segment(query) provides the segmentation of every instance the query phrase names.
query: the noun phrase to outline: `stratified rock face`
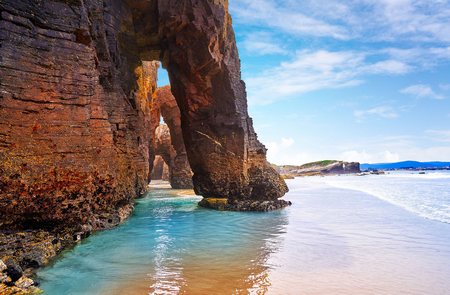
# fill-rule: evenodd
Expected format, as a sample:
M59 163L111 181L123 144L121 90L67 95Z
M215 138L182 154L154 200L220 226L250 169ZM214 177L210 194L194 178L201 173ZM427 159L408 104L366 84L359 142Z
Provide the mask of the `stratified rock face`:
M145 190L149 176L150 98L156 87L156 63L141 63L135 41L132 14L122 1L99 1L93 0L75 1L40 1L6 0L0 2L1 17L0 28L0 227L54 227L60 224L76 226L87 224L89 228L102 228L119 221L118 211L130 205L131 200Z
M227 1L162 0L158 2L159 18L159 43L162 49L162 60L169 73L173 93L181 110L181 124L189 162L194 173L193 179L195 192L205 197L236 199L275 200L284 195L288 189L283 179L279 175L266 161L266 149L258 140L247 111L245 86L240 74L240 64L230 17L228 13Z
M170 177L169 176L169 168L162 157L160 155L156 155L153 164L153 169L151 175L151 180L160 180L169 181Z
M165 124L160 124L155 131L155 154L163 159L163 161L168 167L168 174L165 178L164 171L164 165L156 164L161 167L161 176L159 179L171 181L172 171L174 167L174 159L176 155L176 152L172 145L170 132L168 126ZM160 167L155 167L152 169L159 168Z
M84 224L88 229L103 228L117 223L123 216L120 212L129 212L131 200L144 191L149 179L154 156L152 132L155 118L151 116L151 96L155 89L156 63L142 61L161 60L168 70L174 95L181 113L181 126L187 154L194 174L193 179L196 192L204 196L234 199L275 200L288 191L285 183L265 159L266 149L257 139L247 112L245 86L240 77L240 64L226 1L198 0L70 0L65 1L3 0L0 4L0 211L0 227L54 227L61 225L76 227Z
M193 187L192 180L192 172L188 160L182 133L180 111L177 105L175 98L172 94L169 86L157 88L153 96L152 106L153 114L162 116L162 117L167 125L161 125L157 128L164 128L160 132L156 131L156 142L166 143L156 148L156 154L167 155L165 159L169 166L170 176L170 183L172 187L178 189ZM158 136L166 136L163 138L158 138ZM162 132L163 130L167 132Z

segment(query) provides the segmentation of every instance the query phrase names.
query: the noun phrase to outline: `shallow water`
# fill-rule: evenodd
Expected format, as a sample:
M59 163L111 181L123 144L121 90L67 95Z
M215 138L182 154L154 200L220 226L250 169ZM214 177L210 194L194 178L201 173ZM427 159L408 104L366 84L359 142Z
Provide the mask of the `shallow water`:
M420 217L399 207L359 191L341 189L324 184L320 178L302 178L288 181L291 192L285 197L295 203L291 207L280 211L265 213L219 212L197 207L198 197L177 197L172 190L154 190L138 202L133 217L115 229L98 233L81 242L78 246L67 252L51 266L43 269L38 273L45 294L267 294L450 294L450 225Z
M394 171L384 175L373 175L361 177L350 176L335 176L323 178L314 178L310 180L325 183L337 187L356 190L371 194L419 215L423 217L443 222L450 223L450 171L427 171L424 175L417 172L399 171Z

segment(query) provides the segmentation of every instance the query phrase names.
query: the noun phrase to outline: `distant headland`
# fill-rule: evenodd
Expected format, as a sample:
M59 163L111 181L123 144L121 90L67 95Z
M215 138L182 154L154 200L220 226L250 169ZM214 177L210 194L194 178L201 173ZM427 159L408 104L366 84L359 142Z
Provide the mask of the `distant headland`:
M408 161L401 161L403 162L385 163L378 163L370 164L366 163L360 165L361 170L450 170L450 162L444 162L434 161L430 162Z
M297 176L307 176L328 175L345 174L360 173L360 163L356 162L347 162L336 160L323 160L321 161L311 162L299 166L291 165L284 165L280 166L274 165L274 167L285 179L293 178Z

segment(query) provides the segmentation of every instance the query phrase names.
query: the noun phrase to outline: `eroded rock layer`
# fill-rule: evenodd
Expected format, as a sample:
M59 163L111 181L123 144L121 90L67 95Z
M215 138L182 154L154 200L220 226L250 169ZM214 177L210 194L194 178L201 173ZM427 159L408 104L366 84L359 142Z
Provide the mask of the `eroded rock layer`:
M76 240L93 230L113 226L128 216L132 208L132 200L145 191L155 155L154 130L159 123L159 117L152 116L152 98L156 88L157 59L168 71L179 114L172 116L175 104L172 95L160 112L177 121L168 123L175 155L173 165L184 169L173 169L171 179L174 186L188 175L187 158L191 167L195 191L206 198L202 204L213 204L217 198L231 210L268 210L286 206L289 202L277 200L287 192L287 186L277 173L266 161L266 149L258 140L247 111L245 85L241 79L238 53L226 0L1 0L0 5L0 229L3 235L13 233L20 242L23 235L16 231L22 229L33 230L32 238L43 229L56 244ZM23 245L24 252L14 252L20 266L27 265L28 248ZM56 253L60 247L52 247L40 254ZM169 97L170 91L162 88L160 99ZM184 141L185 151L181 149L181 134ZM12 238L2 236L1 242ZM19 245L35 242L31 239ZM63 235L57 233L64 227Z
M245 86L240 76L240 65L226 0L127 0L82 0L61 1L5 0L0 2L0 76L0 204L1 228L56 227L60 225L82 227L86 230L107 227L120 221L119 211L129 212L131 200L143 192L149 179L149 167L153 161L151 131L152 123L150 98L155 89L156 63L142 61L161 60L168 71L174 96L179 107L183 137L192 171L195 191L206 198L215 197L232 200L276 200L288 190L285 183L265 159L266 149L258 140L247 112Z
M150 97L156 86L156 63L141 63L135 40L133 19L129 8L121 1L33 1L0 1L1 18L0 23L0 191L0 228L23 227L56 227L60 225L78 227L85 225L87 229L103 228L120 222L119 210L130 206L131 200L145 190L149 176Z
M280 176L266 161L266 149L258 140L247 110L245 86L240 74L240 64L230 17L228 13L228 2L224 0L207 1L179 0L159 0L158 5L159 22L158 29L163 64L168 70L173 92L181 112L181 124L189 162L194 173L193 179L195 192L207 198L213 197L242 200L246 199L261 200L276 200L287 192L287 186ZM136 15L137 20L143 15Z
M169 168L162 157L160 155L156 155L154 160L153 163L153 167L151 175L151 180L158 180L169 181Z
M192 172L188 160L182 133L181 124L181 115L175 99L170 90L170 86L157 88L153 96L152 107L152 115L158 117L162 117L167 125L159 125L155 131L155 141L156 145L155 150L155 155L161 155L169 166L170 180L171 187L177 189L193 188L192 179Z

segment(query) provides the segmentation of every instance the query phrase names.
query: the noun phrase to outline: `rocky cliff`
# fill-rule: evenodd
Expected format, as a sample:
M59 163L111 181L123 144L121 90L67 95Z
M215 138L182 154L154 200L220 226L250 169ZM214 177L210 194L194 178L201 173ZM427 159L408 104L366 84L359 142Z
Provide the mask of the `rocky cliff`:
M156 161L153 170L157 169L162 171L155 171L156 179L168 180L172 188L177 189L190 189L193 187L192 182L192 173L187 160L186 153L182 154L179 150L176 149L171 136L171 129L165 124L160 124L155 131L155 146L154 150L156 157L160 156L163 163ZM167 177L164 172L164 167L167 167L168 171ZM184 144L178 147L184 149Z
M161 155L164 160L167 164L169 168L169 180L172 188L178 189L193 188L192 179L192 172L188 160L182 133L181 122L181 114L174 96L171 94L170 86L166 86L157 89L153 95L152 106L152 116L158 118L162 117L167 125L160 125L158 120L158 126L155 132L155 155Z
M153 163L153 167L151 175L151 179L152 181L157 180L169 181L170 180L169 173L169 168L162 157L160 155L156 155L154 160Z
M343 174L360 173L360 163L356 162L349 162L330 160L325 160L323 161L313 162L305 164L300 166L288 165L282 166L278 166L277 170L278 170L280 174L287 176L303 176L324 175Z
M182 131L188 157L193 173L194 187L197 193L206 197L217 197L231 200L264 200L275 201L287 191L285 183L265 159L266 148L258 141L247 111L245 86L240 77L240 65L232 27L226 1L178 1L109 0L63 1L3 0L1 6L1 116L0 136L2 164L1 197L2 223L16 226L41 223L53 226L61 222L77 224L86 223L94 228L105 226L98 216L105 216L104 220L114 219L114 212L130 203L131 199L143 192L149 176L151 125L149 98L155 87L152 60L161 60L169 73L173 92L180 110Z
M266 149L258 140L247 111L245 87L240 75L240 65L227 0L73 0L1 0L0 6L0 230L41 229L55 233L55 246L63 239L80 236L92 230L114 226L129 214L133 199L145 191L154 157L154 128L159 119L151 115L156 83L157 60L161 62L168 71L179 114L179 124L185 145L185 157L178 161L191 163L195 192L206 197L205 206L216 207L207 198L216 197L231 210L266 210L286 206L288 202L277 200L287 192L287 185L265 159ZM180 130L172 140L177 151ZM0 240L11 240L3 233ZM62 230L63 234L56 234L56 230Z
M258 140L247 111L245 85L240 76L240 64L230 15L228 13L227 1L187 1L170 0L158 2L160 43L163 49L162 54L163 64L168 70L173 92L181 112L181 124L189 162L194 173L193 179L195 192L207 198L225 198L231 203L242 200L265 200L275 202L287 192L287 186L277 173L267 162L265 157L266 149ZM280 205L287 205L281 201Z
M148 180L150 109L149 100L156 87L156 63L142 62L137 54L133 26L133 18L129 8L121 1L89 1L1 1L0 38L1 42L0 65L0 227L57 227L62 224L77 227L84 225L90 229L107 227L120 221L119 211L128 212L131 200L145 190Z

